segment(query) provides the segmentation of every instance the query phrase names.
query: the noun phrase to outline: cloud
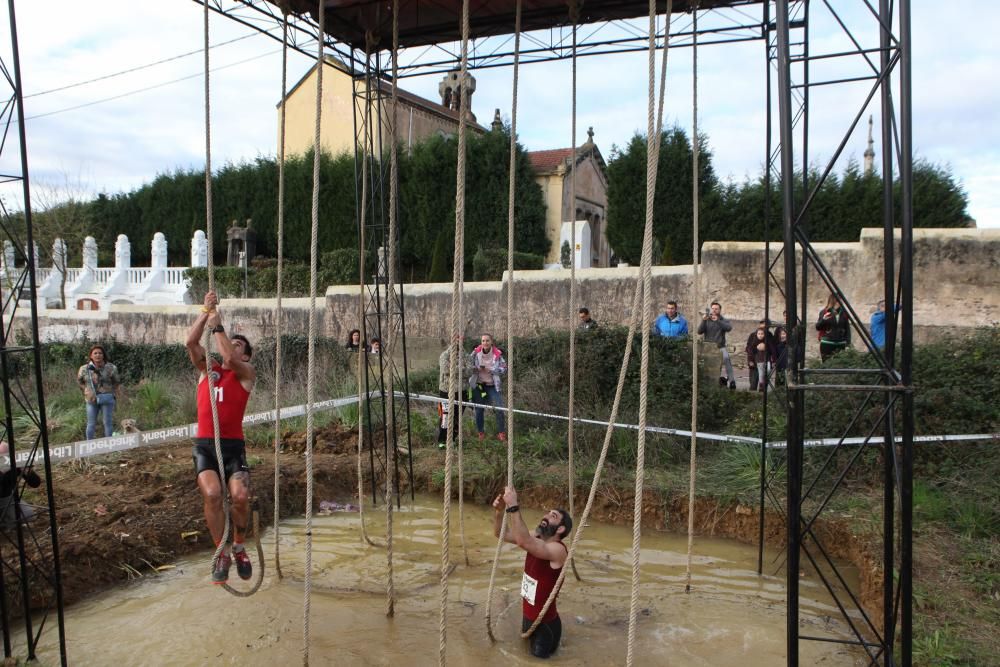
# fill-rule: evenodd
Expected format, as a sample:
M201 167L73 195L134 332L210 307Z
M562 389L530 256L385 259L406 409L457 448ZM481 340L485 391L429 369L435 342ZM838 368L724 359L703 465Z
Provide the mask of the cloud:
M1000 127L993 111L1000 106L1000 87L990 84L1000 53L996 40L982 39L980 26L1000 24L1000 2L970 0L960 12L948 12L926 3L913 3L913 130L915 153L928 160L950 165L969 193L971 211L981 226L1000 226L1000 153ZM203 80L195 78L101 104L27 121L29 157L33 177L41 183L80 173L90 191L131 189L173 170L204 167ZM25 90L30 94L202 48L202 7L196 3L122 0L51 0L18 5L18 24ZM765 96L764 43L754 41L699 49L699 125L710 138L717 174L739 180L758 173L764 160ZM275 154L276 106L280 93L280 54L274 54L212 73L213 166ZM646 53L579 58L576 143L584 142L588 126L606 155L646 128ZM520 140L531 150L570 146L570 62L556 61L522 67L518 127ZM80 105L201 72L202 59L200 53L108 80L25 100L28 116ZM811 162L822 165L833 153L871 84L813 88L810 108ZM691 128L692 50L680 41L670 53L665 123ZM511 72L509 68L478 70L474 108L481 122L489 123L495 107L510 116ZM812 54L848 49L851 41L818 3L812 9ZM213 67L236 63L280 48L274 40L259 35L211 51ZM864 60L856 57L814 64L811 80L870 73ZM856 7L836 7L865 43L871 45L876 27L861 3ZM212 13L211 42L218 43L249 34L250 29ZM862 156L867 130L867 112L848 142L842 161ZM404 79L407 89L436 100L439 75ZM726 26L746 18L735 13L703 13L702 26ZM289 81L294 82L312 63L294 51L290 56ZM630 34L619 23L600 29L604 38ZM9 150L0 161L0 170L11 167ZM676 26L687 25L691 17L678 15ZM759 8L743 8L742 13L758 17ZM871 109L878 130L878 99ZM425 58L441 58L441 52L432 49ZM645 24L640 19L633 23L641 33Z

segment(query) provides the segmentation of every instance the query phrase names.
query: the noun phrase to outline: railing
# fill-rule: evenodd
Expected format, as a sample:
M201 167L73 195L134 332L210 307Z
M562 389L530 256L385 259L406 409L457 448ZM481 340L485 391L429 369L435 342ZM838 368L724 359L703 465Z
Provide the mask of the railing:
M128 283L131 285L140 285L145 281L152 271L150 268L130 268L128 271Z
M67 268L65 273L67 285L78 281L84 269L76 268Z
M184 274L185 268L167 268L163 270L164 282L166 285L179 286L183 286L185 283Z
M116 270L112 268L98 268L93 271L94 278L94 282L98 284L106 284L110 281L111 277Z

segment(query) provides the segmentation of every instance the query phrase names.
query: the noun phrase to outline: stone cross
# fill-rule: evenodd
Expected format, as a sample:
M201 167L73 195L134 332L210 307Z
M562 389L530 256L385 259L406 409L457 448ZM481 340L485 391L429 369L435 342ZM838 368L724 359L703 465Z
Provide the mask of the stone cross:
M131 261L131 246L128 237L124 234L118 234L115 245L115 269L119 271L129 269Z
M98 263L98 250L96 240L91 236L86 236L82 248L83 270L93 272L97 269Z
M32 242L34 254L33 255L34 259L34 263L37 268L40 255L39 252L38 242ZM29 259L29 250L27 245L24 246L25 266L27 267Z
M52 261L53 269L60 273L64 273L66 269L67 259L67 248L65 242L60 238L55 238L52 249Z
M11 271L15 265L15 253L13 244L8 240L3 240L3 252L2 256L3 268L6 271Z
M156 269L167 268L167 240L162 232L156 232L151 243L151 268Z
M207 267L208 264L207 259L208 252L207 239L205 232L201 230L196 230L191 241L191 267Z

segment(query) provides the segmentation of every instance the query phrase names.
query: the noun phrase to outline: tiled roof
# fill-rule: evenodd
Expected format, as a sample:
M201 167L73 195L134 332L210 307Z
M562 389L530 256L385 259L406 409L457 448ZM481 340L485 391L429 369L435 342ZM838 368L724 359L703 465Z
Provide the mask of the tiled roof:
M537 173L545 173L553 171L560 165L565 163L571 157L573 152L572 148L555 149L529 152L528 156L532 166Z

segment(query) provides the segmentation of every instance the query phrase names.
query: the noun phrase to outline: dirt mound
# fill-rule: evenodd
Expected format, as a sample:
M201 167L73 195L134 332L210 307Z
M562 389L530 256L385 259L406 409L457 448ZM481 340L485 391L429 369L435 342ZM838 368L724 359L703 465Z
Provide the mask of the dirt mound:
M214 545L205 525L202 500L196 486L190 444L178 444L98 457L53 468L64 601L68 605L106 587L152 573L179 556L207 549ZM326 427L317 432L314 456L314 506L322 499L352 500L356 483L356 434L342 428ZM304 434L294 434L280 457L281 515L301 515L305 504ZM249 448L248 457L252 462L253 507L259 511L262 527L272 523L274 464L270 450ZM32 503L44 502L44 488L39 488L37 497L25 496ZM8 576L6 591L17 592L15 581ZM13 611L20 609L20 601L11 599ZM50 551L46 539L40 553Z
M337 454L356 453L357 443L357 430L348 428L339 422L334 422L324 426L314 429L314 453L320 452ZM286 451L296 453L304 453L306 449L306 431L296 432L287 431L282 434L282 448Z

